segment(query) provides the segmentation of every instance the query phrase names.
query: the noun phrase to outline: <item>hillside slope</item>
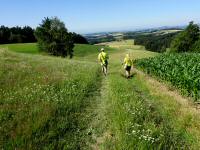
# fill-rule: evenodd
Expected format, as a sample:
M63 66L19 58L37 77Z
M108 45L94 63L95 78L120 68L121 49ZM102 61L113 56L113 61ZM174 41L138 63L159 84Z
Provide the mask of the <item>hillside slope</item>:
M3 50L1 50L0 53L0 130L0 147L3 149L11 149L15 148L24 149L39 149L43 148L52 149L60 149L64 148L71 149L75 149L84 144L79 131L86 125L87 120L83 120L84 109L88 106L100 84L99 68L95 64L88 62L78 61L44 56L34 55L19 54Z
M153 80L133 69L133 76L130 80L124 79L124 70L121 64L126 53L130 53L134 59L158 56L157 53L146 51L140 46L134 46L132 41L126 41L121 43L106 43L110 57L109 64L109 76L103 77L100 73L100 67L97 61L98 49L102 46L94 46L80 45L76 50L77 55L71 60L38 55L19 54L7 51L1 50L0 55L0 108L0 147L6 149L33 149L37 148L46 149L120 149L196 149L200 146L200 119L198 114L194 111L190 111L190 106L183 105L177 101L177 97L168 93L169 89L165 89ZM93 52L86 52L89 48Z

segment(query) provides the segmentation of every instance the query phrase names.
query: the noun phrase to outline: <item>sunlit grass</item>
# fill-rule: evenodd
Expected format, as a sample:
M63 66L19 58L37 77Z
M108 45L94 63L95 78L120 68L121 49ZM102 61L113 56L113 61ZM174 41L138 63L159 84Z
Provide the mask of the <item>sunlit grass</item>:
M162 94L156 95L152 92L152 88L146 83L145 78L138 74L134 74L133 78L128 80L123 77L124 70L121 64L126 54L130 53L133 59L153 57L159 54L144 50L143 47L133 45L133 41L123 41L119 42L106 43L105 51L110 55L109 64L109 73L106 78L101 76L100 67L97 58L99 51L102 46L86 45L76 45L74 52L74 60L45 56L14 53L7 50L0 50L0 142L0 148L7 149L19 148L20 149L91 149L90 142L95 142L89 140L93 139L96 132L100 140L96 142L100 145L102 149L184 149L189 149L196 144L197 138L190 134L198 131L198 119L196 123L190 115L184 115L178 104L168 96ZM119 45L115 49L110 45ZM105 115L100 119L98 114ZM190 122L194 122L194 124L190 126ZM177 115L181 115L178 120ZM189 128L192 132L188 132ZM97 107L95 103L99 104ZM91 110L91 103L93 105Z
M24 43L22 44L8 44L0 45L0 49L1 48L7 49L15 52L23 53L34 54L38 54L39 52L38 48L36 43L28 43L24 44Z
M129 81L123 78L118 75L110 75L110 85L109 87L110 91L108 103L110 107L107 114L108 122L111 132L115 136L107 139L104 146L108 149L188 149L190 144L187 138L188 136L184 128L180 127L175 116L176 111L174 107L170 109L166 107L163 108L157 101L156 98L151 96L145 86L143 87L140 82L144 81L139 80L137 76L134 77L134 79Z
M42 148L53 149L57 148L62 150L65 146L68 149L75 149L85 144L80 137L82 136L78 131L87 124L84 124L81 117L81 113L90 101L90 97L95 93L92 92L98 88L99 72L98 66L92 63L69 60L58 58L35 55L37 56L22 54L18 54L6 51L0 53L0 113L0 147L4 149L11 149L15 148L26 149Z

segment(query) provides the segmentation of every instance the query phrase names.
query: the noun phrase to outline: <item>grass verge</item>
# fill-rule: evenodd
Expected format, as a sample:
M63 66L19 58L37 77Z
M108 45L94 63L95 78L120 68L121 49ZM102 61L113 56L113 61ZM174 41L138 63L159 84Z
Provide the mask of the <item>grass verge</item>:
M144 86L143 81L136 76L131 80L126 80L116 75L112 75L110 78L110 83L109 87L110 91L109 96L109 105L110 107L107 114L108 122L112 136L106 140L105 145L105 149L169 149L189 149L191 145L193 138L186 130L185 126L182 126L182 122L177 121L177 117L176 107L163 107L163 103L159 103L159 97L152 96L148 88Z
M85 135L81 132L87 126L87 122L82 119L85 109L90 104L95 90L100 86L100 83L95 81L100 80L99 73L99 69L96 64L85 62L64 60L64 59L42 56L38 56L19 54L1 50L0 55L0 116L0 147L4 149L11 149L15 148L20 149L78 149L85 145L84 138Z

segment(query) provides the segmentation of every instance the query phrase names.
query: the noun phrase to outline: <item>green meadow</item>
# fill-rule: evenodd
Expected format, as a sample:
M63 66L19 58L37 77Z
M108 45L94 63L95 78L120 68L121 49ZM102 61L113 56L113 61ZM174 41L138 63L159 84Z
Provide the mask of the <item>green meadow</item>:
M127 41L104 43L103 46L110 55L109 66L109 73L107 77L102 76L100 65L97 61L98 52L102 45L76 45L74 49L74 59L51 57L40 53L37 48L37 44L21 44L1 45L0 50L0 149L71 149L69 150L81 149L129 150L134 149L159 149L163 150L174 149L197 149L200 145L200 127L199 123L200 119L196 112L177 101L177 97L169 94L169 90L162 87L150 77L142 73L135 68L132 71L133 77L128 80L124 77L124 70L122 65L123 59L128 52L133 59L139 59L153 57L161 54L147 51L141 46L134 46L132 41Z
M14 52L23 53L31 54L35 54L39 53L39 51L36 43L28 43L26 44L6 44L0 45L1 50L2 49L6 49Z

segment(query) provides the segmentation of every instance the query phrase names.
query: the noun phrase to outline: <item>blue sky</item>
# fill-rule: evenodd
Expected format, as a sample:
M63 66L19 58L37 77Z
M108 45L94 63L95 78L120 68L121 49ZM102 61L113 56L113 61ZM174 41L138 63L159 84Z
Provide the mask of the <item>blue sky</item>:
M41 21L45 17L57 16L63 21L64 21L67 27L70 31L74 31L80 33L86 33L106 31L127 30L165 26L184 25L193 19L196 23L200 23L200 0L0 0L0 25L13 26L19 25L20 26L28 25L35 28Z

